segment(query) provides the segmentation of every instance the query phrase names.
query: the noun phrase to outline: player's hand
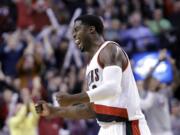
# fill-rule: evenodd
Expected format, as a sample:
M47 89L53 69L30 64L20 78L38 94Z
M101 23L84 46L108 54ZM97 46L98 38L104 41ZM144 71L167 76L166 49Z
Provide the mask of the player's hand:
M51 112L52 114L53 109L52 105L51 105L44 101L38 101L38 102L35 106L35 108L36 112L42 116L50 116Z
M71 105L74 103L73 98L73 96L67 93L61 92L59 92L56 96L57 101L59 104L59 105L63 107Z

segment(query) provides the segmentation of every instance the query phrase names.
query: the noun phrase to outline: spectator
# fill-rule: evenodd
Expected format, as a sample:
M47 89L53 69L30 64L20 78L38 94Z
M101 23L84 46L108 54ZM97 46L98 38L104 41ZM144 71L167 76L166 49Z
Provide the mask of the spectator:
M1 130L5 125L5 122L8 116L9 107L10 101L11 103L12 94L13 94L11 90L7 89L5 89L2 93L1 95L0 93L0 103L1 112L0 115L1 113L0 118L1 123L0 121L0 126Z
M19 0L17 1L16 2L17 10L18 14L17 25L18 28L22 29L26 29L31 27L32 29L33 27L33 21L30 14L31 10L31 3L29 1L25 0Z
M16 28L16 22L18 14L17 13L17 9L15 3L14 4L13 0L1 0L0 5L0 38L2 35L2 33L7 32L11 32L15 30Z
M11 135L36 135L36 130L38 122L39 117L35 111L34 105L31 98L29 91L27 88L24 88L21 92L22 104L17 104L16 109L13 116L9 118L8 123L10 130Z
M148 45L151 45L156 43L155 40L154 36L148 27L143 26L142 23L142 18L140 13L139 12L135 12L130 16L129 20L132 27L128 30L127 38L129 38L135 42L135 44L137 51L143 51L147 50Z
M4 44L0 45L0 60L2 64L2 70L3 72L6 76L15 77L17 76L17 72L16 67L19 60L23 54L24 51L26 47L26 43L20 40L20 31L16 30L18 31L16 31L12 33L7 34L6 36L6 40Z
M144 88L143 86L145 97L141 99L141 107L145 114L146 119L149 126L150 130L153 135L164 135L168 134L169 135L173 135L172 133L170 115L170 111L169 107L168 98L167 99L166 95L163 95L158 88L160 84L160 82L154 78L153 79L152 74L161 61L164 60L166 53L165 51L162 51L160 54L159 62L152 68L144 82Z
M167 31L171 29L172 27L170 21L164 18L163 19L162 10L160 9L156 9L155 8L154 13L153 17L155 19L151 21L147 21L147 25L151 30L154 34L159 35L159 34Z
M57 67L61 72L63 70L64 60L65 59L69 44L69 40L65 38L63 38L57 47L56 49L55 47L55 55L57 66Z
M21 88L27 87L28 88L32 89L33 85L32 87L32 81L36 76L37 78L40 72L41 63L40 62L38 59L39 58L37 58L31 54L27 55L24 55L20 60L18 63L18 66L17 67L19 75Z
M63 124L63 120L60 118L47 118L41 117L39 121L39 128L38 126L39 130L38 131L39 135L60 135L62 134L59 134L59 130L62 128Z
M105 33L106 34L104 34L106 39L108 40L112 40L119 41L120 39L120 34L122 26L122 25L119 19L117 18L113 18L111 21L111 27L107 28L106 27Z
M25 29L30 28L34 33L35 34L39 33L42 29L45 26L50 24L48 16L46 14L46 9L48 8L48 4L47 0L35 0L31 1L23 0L19 0L15 2L18 8L19 17L18 18L18 27L22 29Z

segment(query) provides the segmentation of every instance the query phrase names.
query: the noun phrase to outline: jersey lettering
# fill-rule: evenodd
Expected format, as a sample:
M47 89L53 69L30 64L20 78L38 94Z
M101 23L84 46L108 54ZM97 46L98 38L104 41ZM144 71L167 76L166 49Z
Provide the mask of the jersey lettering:
M100 77L99 76L99 69L98 68L91 70L88 74L88 86L92 85L91 84L96 82L99 81Z

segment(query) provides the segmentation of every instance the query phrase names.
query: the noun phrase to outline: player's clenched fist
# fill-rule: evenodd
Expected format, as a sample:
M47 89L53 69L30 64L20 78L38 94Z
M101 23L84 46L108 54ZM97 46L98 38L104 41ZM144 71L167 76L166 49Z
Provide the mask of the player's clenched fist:
M38 101L36 105L35 104L35 108L36 112L42 116L49 116L53 113L53 109L52 105L51 105L44 101Z

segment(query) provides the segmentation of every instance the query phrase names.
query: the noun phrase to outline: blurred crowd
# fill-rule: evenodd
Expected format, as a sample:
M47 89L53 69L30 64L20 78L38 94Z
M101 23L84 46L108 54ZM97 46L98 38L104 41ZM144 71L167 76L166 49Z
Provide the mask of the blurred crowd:
M62 91L74 94L86 90L85 70L87 62L86 54L82 54L75 45L72 39L71 32L71 21L74 14L77 10L77 8L81 9L81 14L93 14L101 16L105 25L104 36L106 40L113 40L119 43L128 54L131 60L133 54L148 51L160 51L159 62L165 59L169 61L173 68L174 80L169 84L161 83L152 77L152 74L158 64L151 70L145 80L141 81L137 81L138 86L142 100L142 108L150 128L153 133L162 132L158 129L168 129L172 131L174 135L180 135L180 89L179 84L180 54L180 1L176 0L83 0L1 0L0 3L0 135L96 135L99 128L95 120L71 120L60 118L47 118L41 117L36 114L33 106L36 101L41 99L57 105L55 98L57 92ZM170 51L171 56L166 56L165 51ZM165 127L160 126L166 123ZM158 115L159 111L163 115Z

